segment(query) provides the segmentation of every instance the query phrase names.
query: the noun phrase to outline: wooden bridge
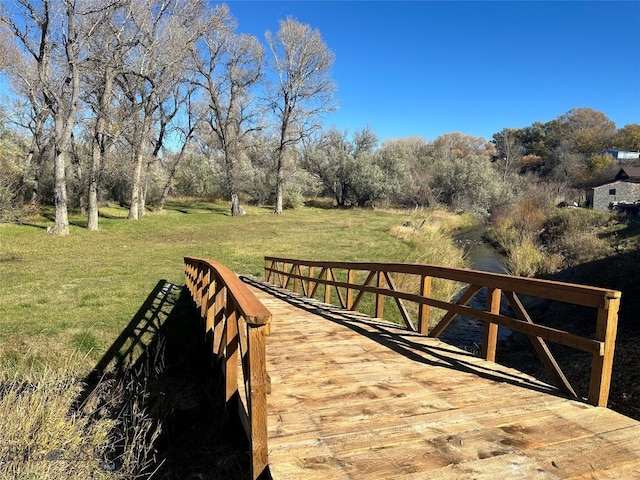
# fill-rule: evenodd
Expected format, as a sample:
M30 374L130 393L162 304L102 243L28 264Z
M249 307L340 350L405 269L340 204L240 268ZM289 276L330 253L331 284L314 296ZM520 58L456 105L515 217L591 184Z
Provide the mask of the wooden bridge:
M208 343L225 374L228 404L237 406L251 445L253 478L294 479L477 479L640 478L640 423L606 408L620 294L610 290L455 269L417 265L336 263L266 258L265 281L246 279L244 283L225 267L210 260L185 258L186 283L200 312ZM534 323L520 299L521 294L581 305L593 310L593 339ZM528 335L556 383L555 387L494 362L498 324ZM546 339L592 353L593 360L588 399L578 398L550 352ZM435 339L459 313L484 321L482 359ZM452 281L467 287L454 303L437 298L435 282ZM467 306L482 287L488 288L486 310ZM381 319L391 304L403 325ZM499 312L502 297L511 308L514 319ZM373 316L357 312L371 308Z

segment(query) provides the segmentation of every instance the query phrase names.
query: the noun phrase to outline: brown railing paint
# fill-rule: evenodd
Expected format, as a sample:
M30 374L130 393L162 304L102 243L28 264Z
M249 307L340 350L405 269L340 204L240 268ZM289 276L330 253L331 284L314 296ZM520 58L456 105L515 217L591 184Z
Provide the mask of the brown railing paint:
M449 326L456 315L461 314L484 321L482 356L489 361L495 361L498 325L527 335L560 390L574 396L575 392L546 345L547 340L591 353L593 361L587 402L597 406L606 406L608 400L621 292L612 290L567 283L430 265L317 261L269 257L265 259L265 280L283 288L290 288L310 298L324 285L323 301L328 304L331 299L331 287L335 289L337 301L343 309L357 310L364 293L375 295L374 311L377 317L384 318L384 298L393 298L406 327L432 337L437 337ZM595 337L589 338L535 323L517 295L524 295L589 307L597 311ZM442 279L468 284L467 288L455 302L439 300L431 296L432 279ZM392 274L414 275L419 278L420 291L406 292L396 289ZM486 310L474 309L467 304L483 286L488 289ZM437 325L429 331L430 306L447 312ZM503 294L517 318L500 315L500 302ZM402 301L415 302L418 306L417 319L413 322ZM355 272L365 272L366 278L362 283L355 283ZM344 271L345 281L339 281L336 271Z
M184 257L184 268L186 285L195 303L204 326L205 335L212 347L212 357L219 359L225 380L225 396L227 403L236 397L240 417L251 446L251 461L252 479L256 479L267 469L268 461L267 438L267 417L266 396L269 390L269 378L266 371L265 336L268 332L271 314L236 275L223 265L212 260ZM239 386L238 381L239 372L244 381Z

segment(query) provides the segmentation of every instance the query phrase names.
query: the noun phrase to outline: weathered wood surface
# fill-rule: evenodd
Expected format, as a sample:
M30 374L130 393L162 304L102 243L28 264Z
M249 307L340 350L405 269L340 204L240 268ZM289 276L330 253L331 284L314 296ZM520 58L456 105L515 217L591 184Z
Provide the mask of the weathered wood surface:
M621 292L583 285L432 265L322 261L280 258L266 256L265 261L265 280L298 294L302 285L302 294L313 299L318 288L322 285L325 303L332 302L332 291L336 293L340 307L359 312L358 305L365 294L375 295L375 317L384 318L385 297L393 298L407 328L437 338L449 326L456 315L462 314L484 322L482 357L487 360L494 360L496 356L498 325L529 336L541 361L550 372L556 386L566 393L575 396L575 392L546 345L547 340L591 353L593 358L588 397L588 402L594 405L606 407L609 393ZM564 330L535 323L519 299L522 294L544 299L591 307L597 310L595 338L576 335ZM468 284L461 296L454 302L430 297L430 282L434 279ZM408 291L396 289L391 273L420 280L420 291L415 291L415 282L407 282ZM468 303L484 287L488 293L486 309L473 308ZM429 332L429 306L447 312ZM501 294L516 314L516 318L500 314ZM418 318L412 321L403 301L418 304ZM356 282L355 272L359 272L362 278ZM314 275L316 268L320 269L318 276ZM346 292L346 300L341 289ZM353 299L355 290L358 295ZM337 280L346 278L346 282Z
M257 479L266 471L268 463L266 413L266 396L269 388L266 368L265 347L265 336L268 331L271 314L238 277L225 266L213 260L184 257L184 269L186 286L198 310L200 319L205 328L203 333L207 344L211 350L212 360L220 366L224 377L224 395L227 405L236 402L239 417L249 440L250 450L251 479Z
M495 479L640 478L640 423L610 410L592 406L555 395L555 389L514 370L472 356L442 342L356 313L338 310L275 288L270 293L251 287L273 316L270 335L266 337L267 370L271 378L271 393L267 396L269 464L273 479Z

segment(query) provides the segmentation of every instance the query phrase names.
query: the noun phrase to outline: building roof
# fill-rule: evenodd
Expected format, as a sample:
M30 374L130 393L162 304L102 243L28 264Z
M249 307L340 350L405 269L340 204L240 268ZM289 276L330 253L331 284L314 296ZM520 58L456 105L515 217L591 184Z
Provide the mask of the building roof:
M597 153L600 155L605 154L610 154L615 158L619 160L632 160L640 158L640 152L634 151L625 151L614 149L608 149Z
M624 167L619 170L615 177L615 180L620 180L629 181L635 183L640 183L640 167Z

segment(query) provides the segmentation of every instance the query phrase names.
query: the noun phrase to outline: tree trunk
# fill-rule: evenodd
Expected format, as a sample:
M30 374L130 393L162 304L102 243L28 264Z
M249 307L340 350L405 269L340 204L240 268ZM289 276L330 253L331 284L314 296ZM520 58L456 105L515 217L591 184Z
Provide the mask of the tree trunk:
M145 144L147 140L147 136L150 129L151 121L151 114L145 111L145 117L143 121L141 134L136 142L137 144L134 149L136 157L135 165L132 182L131 201L128 217L129 220L139 220L143 215L144 206L143 191L143 172L144 162Z
M141 151L137 156L135 169L134 170L131 195L131 202L128 217L129 220L137 220L140 218L139 213L140 209L139 204L141 196L142 165L143 164Z
M67 203L66 172L66 152L59 151L55 156L54 161L55 183L54 197L55 211L55 223L52 233L59 235L65 235L69 234L69 227Z
M171 190L173 177L171 175L164 187L163 192L159 201L156 209L158 212L162 212L163 210Z
M241 209L239 199L237 194L232 192L231 197L231 212L232 216L240 216L241 214Z
M173 181L177 172L178 166L182 158L184 150L184 145L182 149L173 165L166 183L164 187L163 192L160 199L157 207L157 211L162 212L167 200L172 187Z
M283 153L282 148L278 154L277 166L276 185L276 195L275 208L274 213L278 215L282 214L283 210L283 203L284 183L283 160Z
M95 125L94 134L92 144L92 161L89 179L88 198L88 230L93 231L98 230L99 213L98 210L98 195L100 178L105 156L107 139L105 133L107 125L107 117L113 89L114 73L113 69L107 66L104 75L104 82L102 86L98 116Z
M97 231L98 229L99 216L98 207L98 189L97 182L93 176L92 176L89 183L88 200L88 227L87 227L89 231Z
M96 125L96 133L93 140L92 151L92 163L89 177L88 194L88 215L87 213L88 222L87 227L89 231L97 231L98 229L99 218L98 211L98 186L99 180L98 178L102 163L102 152L99 138L103 134L98 132L101 128ZM103 120L99 117L97 124L101 123Z

